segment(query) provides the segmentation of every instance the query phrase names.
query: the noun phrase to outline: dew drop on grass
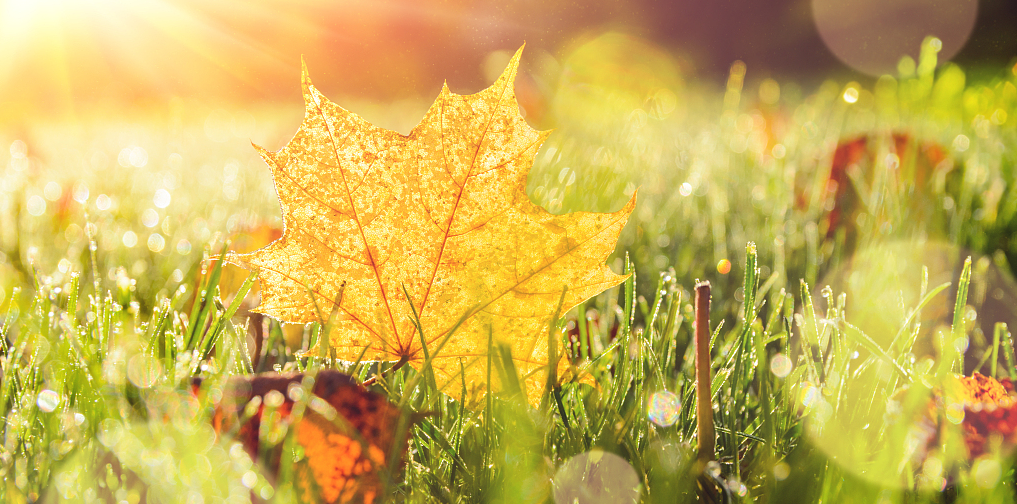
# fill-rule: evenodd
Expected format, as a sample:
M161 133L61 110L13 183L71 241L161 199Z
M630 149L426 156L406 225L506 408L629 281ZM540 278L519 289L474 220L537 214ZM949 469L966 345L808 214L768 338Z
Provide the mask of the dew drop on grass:
M36 404L43 412L52 412L60 405L60 395L53 390L45 389L38 394Z
M649 419L655 424L662 427L668 427L676 423L678 419L680 410L680 403L679 399L674 393L665 390L656 392L652 394L649 401L648 414Z

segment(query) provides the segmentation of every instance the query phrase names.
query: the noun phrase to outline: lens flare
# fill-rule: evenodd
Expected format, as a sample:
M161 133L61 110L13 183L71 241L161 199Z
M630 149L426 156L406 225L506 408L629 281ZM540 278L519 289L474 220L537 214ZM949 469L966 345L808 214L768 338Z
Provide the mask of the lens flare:
M938 2L933 6L922 0L898 0L890 2L879 0L812 0L814 21L821 37L831 52L847 65L861 72L874 76L893 73L902 56L907 55L917 58L922 41L930 35L940 39L939 62L949 60L964 46L974 27L978 8L976 0L949 0Z
M596 449L571 458L559 469L552 480L554 500L556 504L607 502L622 504L635 504L640 500L640 480L632 466L624 459L617 455Z
M674 393L667 391L660 391L651 395L648 408L648 418L655 424L662 427L668 427L676 423L678 419L680 411L680 400Z

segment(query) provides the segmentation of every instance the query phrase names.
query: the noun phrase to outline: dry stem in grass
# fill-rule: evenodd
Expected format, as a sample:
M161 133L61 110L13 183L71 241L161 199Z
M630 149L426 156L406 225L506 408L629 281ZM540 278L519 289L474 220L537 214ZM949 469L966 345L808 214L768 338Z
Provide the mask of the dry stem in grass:
M713 420L711 389L711 368L710 345L711 332L709 326L711 287L709 281L702 281L695 286L695 320L694 324L695 334L696 363L697 423L699 446L696 468L698 473L699 493L703 502L714 503L721 502L722 496L728 497L720 478L715 453L716 436Z
M712 409L710 363L710 330L709 325L711 285L707 280L695 285L695 321L697 413L697 423L699 442L698 461L703 465L710 461L715 460L715 434Z

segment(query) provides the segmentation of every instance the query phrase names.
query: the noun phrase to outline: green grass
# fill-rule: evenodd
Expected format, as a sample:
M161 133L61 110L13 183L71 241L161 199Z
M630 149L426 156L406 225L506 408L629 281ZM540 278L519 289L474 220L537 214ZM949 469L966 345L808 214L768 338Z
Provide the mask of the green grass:
M565 382L534 409L509 389L473 412L404 366L372 386L413 411L433 412L412 426L405 470L391 476L390 499L399 502L541 502L577 483L559 470L576 456L600 450L620 456L634 469L642 502L694 501L696 432L691 290L697 278L714 284L713 392L719 468L731 499L779 502L1013 502L1015 457L1004 445L973 461L964 452L959 428L945 422L937 448L922 457L912 417L949 374L977 368L1001 377L1014 375L1012 338L1003 325L984 330L980 312L998 287L1011 302L1009 267L1017 257L1017 70L1000 69L996 80L968 84L961 69L948 65L935 72L935 53L927 50L915 73L866 85L826 82L807 95L792 83L744 81L736 67L724 93L691 84L671 90L679 101L671 108L590 75L580 89L567 76L545 75L559 90L550 108L557 131L539 153L528 186L533 200L555 212L616 209L639 187L639 202L619 246L614 270L636 272L630 279L554 322L552 335L576 332L590 337L580 350L597 386ZM3 435L0 498L3 502L122 500L135 503L147 489L149 502L244 502L254 495L286 503L295 495L288 481L268 478L231 439L216 440L208 419L210 399L228 377L272 369L313 371L332 366L365 379L377 365L297 358L278 323L271 320L256 370L241 301L254 278L227 280L209 259L220 255L225 237L279 217L267 170L238 136L212 145L200 121L155 121L143 128L98 123L79 132L41 126L27 138L28 158L15 145L0 179L0 292ZM827 232L832 195L825 190L835 144L868 133L874 161L852 180L860 196L848 227ZM886 166L890 132L907 132L915 146L933 142L944 148L953 164L940 166L930 184L919 186L901 157L898 178ZM648 418L649 397L664 389L681 399L676 424L660 427ZM286 423L264 438L292 449ZM287 132L263 126L255 134L281 145ZM313 349L322 329L312 323L300 344ZM494 373L515 374L496 348ZM190 395L190 377L205 377L202 395ZM158 189L171 195L170 205L160 205ZM717 266L724 259L734 265L726 275ZM854 104L843 99L848 88L858 94ZM146 152L121 150L143 144Z

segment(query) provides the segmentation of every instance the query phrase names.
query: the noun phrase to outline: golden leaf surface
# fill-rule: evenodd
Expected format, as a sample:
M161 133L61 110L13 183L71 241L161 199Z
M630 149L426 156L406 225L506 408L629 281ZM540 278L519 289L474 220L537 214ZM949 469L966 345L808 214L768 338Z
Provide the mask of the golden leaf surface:
M428 350L434 352L440 341L447 342L432 361L437 386L458 397L463 379L476 399L487 391L489 337L508 345L532 404L539 400L548 368L548 325L565 290L562 312L626 279L605 265L635 204L635 196L618 212L554 215L531 202L524 189L535 154L549 133L533 130L521 116L513 87L522 48L493 85L477 94L462 96L443 89L420 123L407 135L377 127L328 100L310 83L305 66L302 79L306 115L295 137L278 152L259 151L272 170L284 222L283 237L254 253L230 255L230 262L259 271L263 289L259 311L287 322L309 323L329 316L341 285L346 283L329 342L339 359L356 360L366 348L365 360L404 361L419 369L425 358L410 303L416 308ZM558 360L562 359L561 342L556 340ZM463 323L445 340L460 318Z

